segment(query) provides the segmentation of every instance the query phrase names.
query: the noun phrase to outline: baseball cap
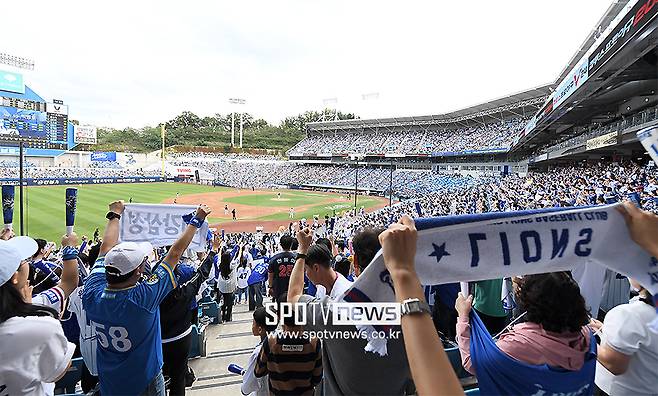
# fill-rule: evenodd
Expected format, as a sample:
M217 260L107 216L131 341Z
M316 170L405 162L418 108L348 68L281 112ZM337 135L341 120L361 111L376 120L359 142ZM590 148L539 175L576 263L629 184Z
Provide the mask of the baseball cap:
M144 262L144 259L150 255L153 250L152 244L148 242L142 242L138 243L132 242L123 242L113 247L105 256L105 268L106 272L112 275L119 276L127 274L135 269Z
M36 253L38 246L35 240L27 236L18 236L6 241L0 239L0 286L5 284L13 275L18 269L22 261L32 256Z

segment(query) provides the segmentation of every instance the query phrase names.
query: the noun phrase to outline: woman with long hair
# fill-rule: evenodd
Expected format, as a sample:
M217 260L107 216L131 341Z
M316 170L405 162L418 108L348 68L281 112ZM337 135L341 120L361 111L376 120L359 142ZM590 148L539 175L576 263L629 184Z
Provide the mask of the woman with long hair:
M233 260L230 252L225 252L220 256L219 263L219 271L215 274L217 282L218 294L218 299L221 295L222 304L221 309L223 322L230 322L232 319L232 310L234 302L234 294L237 287L237 277L236 268L241 260L244 246L240 246L239 250Z
M37 243L30 237L17 237L6 241L0 239L0 383L3 393L14 395L38 394L52 395L54 391L54 383L65 374L76 346L67 341L57 317L57 312L52 308L32 304L32 287L29 282L29 264L25 260L33 255L37 250Z

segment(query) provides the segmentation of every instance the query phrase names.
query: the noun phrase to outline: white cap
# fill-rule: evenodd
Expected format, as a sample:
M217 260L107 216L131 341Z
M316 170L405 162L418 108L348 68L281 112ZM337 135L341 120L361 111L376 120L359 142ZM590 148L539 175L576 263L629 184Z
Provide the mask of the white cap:
M144 262L144 259L150 255L153 250L152 244L148 242L142 242L138 243L132 242L124 242L113 247L105 256L105 268L106 272L112 275L119 276L127 274L135 269Z
M38 246L35 240L27 236L18 236L6 241L0 239L0 286L5 284L13 275L18 269L22 261L34 255L38 251Z

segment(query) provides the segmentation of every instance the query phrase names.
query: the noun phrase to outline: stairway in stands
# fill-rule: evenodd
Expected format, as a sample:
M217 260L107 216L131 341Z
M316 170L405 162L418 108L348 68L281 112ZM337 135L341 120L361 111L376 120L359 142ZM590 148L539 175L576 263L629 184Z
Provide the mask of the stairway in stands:
M238 375L228 372L227 368L230 363L235 363L245 368L250 355L259 340L251 334L253 312L248 312L248 304L240 304L233 307L233 321L216 325L209 325L206 330L206 356L189 360L189 364L195 372L197 379L193 386L187 389L187 395L241 395L240 388L242 377Z

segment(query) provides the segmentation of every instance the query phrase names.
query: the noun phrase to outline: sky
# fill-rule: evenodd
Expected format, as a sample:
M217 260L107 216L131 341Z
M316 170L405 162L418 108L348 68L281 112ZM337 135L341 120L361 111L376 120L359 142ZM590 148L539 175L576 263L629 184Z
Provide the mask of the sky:
M3 35L0 52L32 58L36 69L26 74L26 83L46 100L60 99L69 105L69 117L91 125L120 128L156 125L188 110L202 116L244 111L275 124L284 118L308 110L321 110L325 104L366 118L442 114L553 82L608 8L611 0L495 1L372 1L368 0L184 1L34 1L4 0ZM245 98L245 105L230 105L228 98ZM14 18L9 17L13 5L17 9Z

